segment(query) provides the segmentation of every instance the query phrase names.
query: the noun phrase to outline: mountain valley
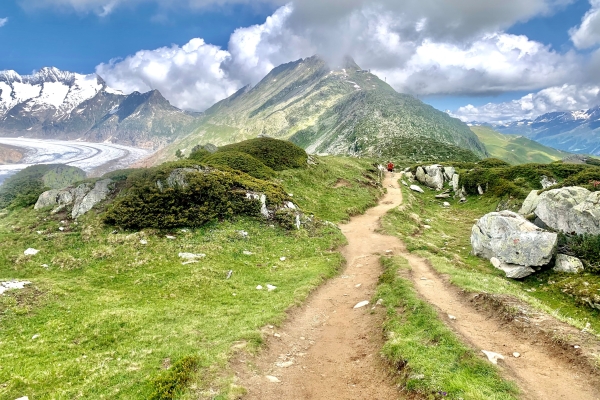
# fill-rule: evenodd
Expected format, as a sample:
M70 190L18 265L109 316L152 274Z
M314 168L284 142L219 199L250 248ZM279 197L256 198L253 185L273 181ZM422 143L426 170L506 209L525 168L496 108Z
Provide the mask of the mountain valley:
M473 125L487 125L501 133L521 135L547 146L563 151L595 155L600 155L600 106L585 110L558 112L553 112L542 115L533 120L523 120L500 124L483 124L473 123Z

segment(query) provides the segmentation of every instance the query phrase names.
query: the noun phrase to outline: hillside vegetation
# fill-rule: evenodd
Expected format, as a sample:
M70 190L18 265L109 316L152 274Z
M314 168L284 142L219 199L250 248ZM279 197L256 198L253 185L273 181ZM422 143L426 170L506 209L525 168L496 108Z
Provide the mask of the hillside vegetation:
M560 160L570 154L565 152L548 147L523 136L503 134L485 126L472 126L471 129L477 136L484 145L491 157L497 158L512 164L541 163L548 163Z
M163 159L172 158L178 149L189 152L197 143L213 143L220 146L253 138L263 135L279 139L288 139L306 149L310 153L321 153L389 157L417 161L441 159L448 159L449 151L446 147L463 149L468 155L465 161L486 156L486 150L472 131L463 123L408 95L398 93L386 83L367 71L363 70L349 58L342 67L331 68L317 56L277 66L255 87L246 87L207 110L201 119L199 127L193 133L168 147L158 158ZM395 150L393 155L386 151L392 146Z
M243 347L253 352L262 341L261 327L282 322L287 309L301 301L325 279L335 274L344 262L338 249L346 239L334 224L360 212L374 203L381 192L376 170L370 161L351 158L313 157L310 163L276 172L272 179L260 180L226 166L221 169L201 167L206 173L195 173L179 189L154 190L175 170L199 164L194 160L183 160L148 170L124 170L107 174L121 191L79 219L71 221L66 210L56 214L19 207L0 212L0 282L14 279L31 282L25 289L9 291L0 297L0 383L0 398L100 398L123 399L234 398L241 393L226 370L229 358ZM269 196L281 196L273 201L290 200L308 217L300 230L256 216L256 208L239 210L231 198L238 188L251 184ZM160 217L153 212L162 208L164 217L182 198L204 207L185 221L175 221L169 229L146 228L138 231L136 224L119 223L118 218L147 216L149 222ZM23 255L26 248L40 250L35 256ZM128 226L137 230L121 230L112 224ZM143 193L150 193L151 197L136 203ZM187 216L174 210L174 219ZM194 224L190 218L208 217ZM218 208L219 213L212 213L209 207ZM270 162L269 156L258 161Z
M59 164L41 164L28 167L7 179L0 187L0 209L8 207L25 207L35 204L40 194L49 189L59 189L70 185L78 181L85 179L86 175L84 171L76 167Z

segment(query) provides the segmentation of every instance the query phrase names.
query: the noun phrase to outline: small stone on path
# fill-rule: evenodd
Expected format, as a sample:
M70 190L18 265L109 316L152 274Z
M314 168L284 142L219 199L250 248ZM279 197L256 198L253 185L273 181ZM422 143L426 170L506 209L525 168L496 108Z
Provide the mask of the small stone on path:
M520 353L516 352L514 352L513 355L515 358L519 358L520 357Z
M269 382L274 383L280 383L280 380L276 377L267 375L266 378Z
M494 352L483 350L481 351L486 355L490 362L494 363L492 364L497 364L498 360L504 360L504 356L503 356L500 354Z
M358 284L354 286L356 287L354 288L360 288L362 284Z
M454 315L448 314L448 318L451 320L455 320L457 319Z
M362 301L356 304L353 308L356 309L366 306L369 304L369 301L365 300L366 301Z

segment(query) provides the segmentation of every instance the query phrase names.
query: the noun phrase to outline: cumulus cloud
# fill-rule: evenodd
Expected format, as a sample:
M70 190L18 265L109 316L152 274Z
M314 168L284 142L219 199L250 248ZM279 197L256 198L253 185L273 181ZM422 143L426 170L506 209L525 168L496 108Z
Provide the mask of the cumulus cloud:
M570 37L576 47L582 49L588 48L596 45L600 43L600 0L590 0L591 8L584 16L580 25L569 30Z
M527 37L500 33L486 35L467 44L461 45L425 40L415 48L414 53L402 68L395 66L383 69L376 65L371 66L378 75L387 77L388 82L401 91L422 95L437 94L485 94L516 90L531 90L564 82L576 66L578 58L574 53L559 54L539 42L531 41Z
M6 25L8 23L9 19L7 18L0 18L0 27L2 27Z
M534 119L543 114L558 111L573 111L591 108L600 104L600 86L594 85L566 85L547 88L535 93L531 93L519 99L500 103L491 103L478 107L471 105L464 106L450 114L466 122L472 121L493 123L517 121L524 119Z
M113 60L97 67L97 71L111 86L126 92L158 89L177 107L201 111L246 84L255 84L274 67L283 63L318 54L335 66L346 54L354 57L358 64L385 78L397 90L418 95L445 94L485 94L519 90L537 90L547 87L557 87L566 82L576 84L572 79L583 61L575 52L559 53L547 46L523 36L506 34L500 29L532 16L551 12L571 0L506 0L501 4L476 0L408 0L400 2L393 0L297 0L281 7L262 24L237 29L230 37L227 49L218 48L197 38L184 45L141 51L122 60ZM146 0L34 0L67 2L108 6L112 4ZM201 6L217 0L185 0L189 4ZM222 4L230 0L218 0ZM112 9L101 9L108 13Z
M197 38L180 47L175 45L148 51L140 51L124 59L112 60L108 63L100 64L96 69L96 73L104 78L110 87L116 88L128 93L135 91L145 92L150 90L157 89L177 107L190 110L202 110L233 93L240 86L239 82L229 79L221 65L231 56L229 52L222 50L216 46L205 43L202 39Z

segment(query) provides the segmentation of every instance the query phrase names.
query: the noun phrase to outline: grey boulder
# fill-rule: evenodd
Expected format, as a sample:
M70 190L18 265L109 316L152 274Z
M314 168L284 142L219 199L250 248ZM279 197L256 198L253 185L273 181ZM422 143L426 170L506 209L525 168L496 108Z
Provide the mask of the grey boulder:
M578 273L584 271L584 266L579 258L570 256L562 254L557 254L555 264L553 271L557 272L572 273Z
M568 233L585 234L600 234L600 192L591 192L584 188L580 187L566 187L558 189L550 190L545 192L540 195L538 204L534 212L540 220L550 228Z
M441 190L444 184L444 180L443 167L440 165L430 165L432 166L418 167L416 173L416 179L423 184L433 189L437 190Z
M73 218L77 218L90 210L101 201L105 199L110 192L109 187L113 180L105 179L97 182L93 187L88 183L82 184L76 187L70 187L58 190L52 190L42 193L39 197L34 207L37 210L51 206L55 208L51 211L54 213L61 211L67 206L74 205L71 214Z
M72 218L76 218L83 215L89 211L96 205L107 197L110 192L110 188L109 187L113 180L106 179L96 182L93 189L92 189L84 195L82 197L81 194L76 197L73 207L72 214Z
M527 197L523 203L522 206L519 211L519 214L524 215L528 215L533 213L537 207L539 200L538 190L532 190Z
M484 216L472 227L471 240L474 255L488 259L495 257L503 264L510 264L523 267L542 266L548 264L552 259L557 247L557 234L545 231L532 224L519 214L510 211L491 212Z

